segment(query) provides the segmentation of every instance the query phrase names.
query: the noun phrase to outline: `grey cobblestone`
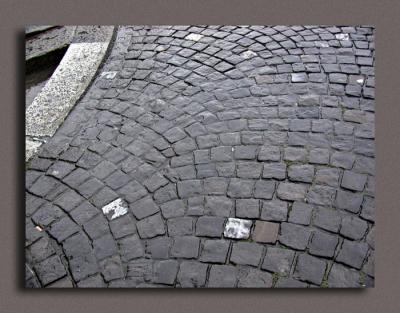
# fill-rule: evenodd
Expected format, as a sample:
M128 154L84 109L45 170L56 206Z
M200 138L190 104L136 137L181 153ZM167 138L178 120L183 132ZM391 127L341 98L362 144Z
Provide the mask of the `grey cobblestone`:
M114 78L97 77L55 135L46 142L26 167L26 287L44 287L228 287L368 287L374 285L375 183L375 116L374 31L372 27L312 26L123 26L118 28L117 36L101 71L117 71ZM102 207L119 198L129 205L129 210L116 217L102 213ZM236 217L251 228L244 238L236 238L234 228L224 234L224 225Z

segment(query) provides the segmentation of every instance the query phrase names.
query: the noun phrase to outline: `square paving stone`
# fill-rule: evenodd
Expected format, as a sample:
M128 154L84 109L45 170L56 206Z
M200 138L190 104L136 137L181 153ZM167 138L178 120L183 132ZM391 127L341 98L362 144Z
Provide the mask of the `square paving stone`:
M183 216L185 212L185 202L182 200L177 200L179 199L170 201L164 203L160 206L163 217L167 219L175 217Z
M77 168L65 177L63 178L63 182L69 186L73 188L79 188L77 187L81 184L90 177L90 175L87 171L80 168Z
M320 231L315 231L309 245L309 253L313 255L327 257L333 257L335 252L335 250L339 241L338 236L330 234Z
M177 281L181 287L186 288L204 287L206 281L207 271L208 265L199 262L189 261L183 261L180 265L179 271L177 277Z
M169 250L172 244L172 238L168 237L157 237L147 241L146 248L146 252L150 254L153 259L167 259L169 256Z
M53 202L64 210L68 212L77 207L80 203L84 201L84 198L77 193L73 190L68 190L65 192Z
M341 248L336 258L336 262L340 262L355 268L360 269L367 254L368 250L368 245L363 242L357 242L346 240L344 240Z
M333 209L329 209L321 207L320 207L316 210L316 214L314 220L314 225L326 230L337 233L339 230L341 222L341 217L338 211Z
M160 211L158 205L154 202L150 196L143 198L130 205L130 208L135 217L140 220L144 218L154 214Z
M238 285L236 285L240 288L268 288L272 287L272 281L273 283L272 275L266 272L258 270L259 269L249 268L244 268L240 270L239 269L238 280Z
M201 180L188 180L186 181L177 183L178 195L183 198L186 198L203 194L203 185Z
M287 219L288 207L288 203L284 201L276 200L272 200L270 201L262 201L261 219L263 220L272 221L286 221Z
M193 231L193 218L189 217L178 217L176 218L172 218L167 221L167 225L168 233L169 236L175 236L192 235Z
M104 277L105 281L109 281L121 278L125 277L124 276L124 271L122 262L119 256L112 256L114 257L107 258L100 262L100 265L101 271Z
M275 191L275 182L266 180L257 180L255 184L254 195L255 198L264 199L272 199L274 191Z
M94 239L109 233L110 232L107 219L102 215L98 215L96 216L90 220L84 223L83 226L86 232L90 237L92 239Z
M166 231L165 228L164 222L160 214L156 214L156 215L151 216L138 221L136 225L138 233L141 238L152 238L156 236L165 234Z
M52 177L42 175L44 176L39 177L35 182L30 188L30 192L34 194L42 197L47 195L51 190L55 188L60 184L57 180Z
M292 165L288 167L288 176L291 181L304 182L308 182L308 183L312 182L314 175L314 167L310 165Z
M368 225L367 222L355 216L347 216L342 218L342 225L339 233L345 237L355 240L359 240L364 237L365 234L368 229Z
M213 288L232 288L236 286L238 272L236 267L235 266L225 265L212 265L211 268L208 281L208 287Z
M172 257L181 258L198 258L200 240L196 237L192 236L183 236L181 237L175 237L173 243L171 250L171 255Z
M127 184L130 180L131 179L130 176L119 170L118 170L114 172L103 181L111 188L115 190L122 187Z
M286 246L293 248L297 250L305 250L307 246L309 239L311 235L311 230L307 227L289 223L281 223L281 234L279 237L279 242Z
M247 220L235 218L229 218L225 226L224 233L224 237L228 238L241 239L248 239L250 235L250 230L252 225L252 221L251 220Z
M232 178L229 183L227 195L230 197L235 198L250 198L252 195L252 191L255 183L251 180Z
M230 262L239 265L248 265L257 266L260 262L262 256L263 250L263 246L259 244L255 243L245 242L238 242L233 244L232 253L231 252Z
M117 239L136 233L136 224L134 219L128 214L126 214L110 221L109 224L111 231L111 232L116 239Z
M344 209L353 213L357 213L361 210L360 209L363 199L363 195L360 193L355 193L350 191L340 190L337 192L336 199L336 204L337 208L342 209Z
M236 200L236 217L245 218L258 218L260 213L260 201L257 199L240 199Z
M237 163L237 167L236 171L237 173L237 177L244 178L260 178L262 169L262 163L252 162L244 162L242 161Z
M138 258L144 256L144 249L142 243L140 239L137 235L131 235L133 236L126 237L122 239L120 239L118 243L123 261L127 261Z
M287 249L280 248L274 247L267 247L267 252L263 262L260 268L267 270L271 272L277 273L285 275L289 274L293 261L295 255L294 251Z
M233 208L233 201L230 199L226 197L222 196L206 196L205 199L205 213L209 215L227 217L231 215L231 212Z
M313 206L305 203L297 201L293 203L292 208L290 212L288 222L303 225L309 225L311 221Z
M225 263L227 255L229 248L230 242L226 240L205 240L203 246L199 260L203 262L220 263Z
M166 260L162 261L155 261L154 264L153 273L153 277L152 282L157 283L169 285L173 285L175 281L178 272L179 264L177 261L173 260Z
M367 175L363 174L359 174L354 172L348 171L344 171L343 175L342 180L341 186L347 189L348 189L356 191L361 191L363 190L366 183L367 177Z
M103 187L104 187L104 184L102 182L95 178L91 178L83 183L78 188L79 193L85 197L87 199L91 197L92 196Z
M50 257L39 263L38 263L34 266L35 270L41 281L43 285L46 285L66 275L67 274L63 264L62 264L60 259L59 256L55 255L51 257Z
M322 282L326 268L326 262L320 259L310 256L306 254L301 254L298 258L294 274L294 278L295 277L303 281L306 281L318 285L320 285Z
M356 271L350 269L338 264L334 263L330 271L328 278L328 286L331 288L355 288L360 287L360 282L359 284L360 277L360 273Z
M95 255L98 260L101 260L107 257L109 257L117 253L117 246L114 238L109 234L106 235L97 239L93 241L93 246Z
M228 185L228 181L226 178L218 177L209 177L211 178L206 178L204 181L204 190L206 194L213 195L225 195L227 190Z
M44 237L33 243L29 248L30 254L33 261L34 262L40 262L54 254L55 254L55 251L51 244L49 239L45 237Z
M314 185L310 187L310 188L307 195L307 202L318 205L329 206L333 204L336 194L336 189L332 187L319 185Z
M260 221L256 221L254 231L252 235L252 239L257 242L266 243L275 243L277 239L279 230L279 223L275 223Z
M72 164L68 162L59 161L55 163L48 169L47 174L55 177L59 179L61 179L67 175L75 169L75 165Z
M52 224L49 232L59 243L65 240L65 239L78 232L81 229L67 216L57 221Z
M104 187L98 192L89 199L91 203L100 209L107 204L118 198L118 194L108 187Z
M204 216L200 216L202 217L199 217L196 223L196 236L215 237L221 237L224 227L223 229L224 225L226 219L224 217Z

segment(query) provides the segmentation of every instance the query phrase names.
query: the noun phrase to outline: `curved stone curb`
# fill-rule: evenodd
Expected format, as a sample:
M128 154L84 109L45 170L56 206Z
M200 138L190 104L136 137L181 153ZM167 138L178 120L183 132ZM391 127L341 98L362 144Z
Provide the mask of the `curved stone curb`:
M53 136L72 108L84 92L92 80L105 55L112 37L114 27L110 26L106 35L101 38L105 41L93 42L86 42L72 43L69 47L65 55L57 68L43 89L36 97L33 102L26 110L26 153L25 160L27 161L33 157L42 143L48 138Z

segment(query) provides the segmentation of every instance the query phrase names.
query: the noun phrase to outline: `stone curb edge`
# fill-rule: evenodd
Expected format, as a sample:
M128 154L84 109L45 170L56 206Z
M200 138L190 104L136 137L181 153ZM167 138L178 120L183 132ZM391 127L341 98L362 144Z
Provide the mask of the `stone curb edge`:
M97 41L92 40L76 42L72 41L60 63L46 84L25 112L25 163L33 158L42 144L52 137L68 115L71 110L89 87L108 52L114 34L115 26L104 26L103 36Z

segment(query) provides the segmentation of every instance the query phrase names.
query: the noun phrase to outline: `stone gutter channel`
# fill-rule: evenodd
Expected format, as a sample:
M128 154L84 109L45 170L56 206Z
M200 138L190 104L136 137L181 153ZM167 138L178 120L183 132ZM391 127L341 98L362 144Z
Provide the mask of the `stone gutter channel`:
M87 89L94 78L105 57L114 33L114 26L67 26L65 35L62 39L62 45L69 45L67 50L61 61L52 75L43 88L34 99L32 103L26 108L25 123L25 161L27 162L37 153L40 146L53 136L65 119L71 110ZM39 52L35 55L27 50L26 60L39 56L43 57L43 53Z

